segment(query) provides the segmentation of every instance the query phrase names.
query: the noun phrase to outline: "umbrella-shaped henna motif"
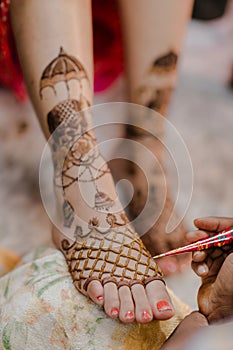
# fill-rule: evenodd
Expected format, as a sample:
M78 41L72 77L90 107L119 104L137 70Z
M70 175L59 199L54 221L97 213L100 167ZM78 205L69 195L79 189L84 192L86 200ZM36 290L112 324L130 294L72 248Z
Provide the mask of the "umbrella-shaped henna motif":
M52 88L56 95L56 91L55 87L57 83L64 82L69 93L69 81L74 80L79 81L81 90L82 90L82 80L86 80L89 81L86 70L80 62L73 56L67 54L61 46L60 50L59 55L49 63L49 64L44 70L41 77L40 82L40 88L39 93L42 100L42 90L48 87Z

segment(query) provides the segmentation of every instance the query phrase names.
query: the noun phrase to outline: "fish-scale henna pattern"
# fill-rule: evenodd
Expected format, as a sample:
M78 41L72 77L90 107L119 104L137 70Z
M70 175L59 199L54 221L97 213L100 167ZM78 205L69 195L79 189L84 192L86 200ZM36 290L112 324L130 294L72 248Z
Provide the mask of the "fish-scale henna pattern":
M144 246L141 240L135 232L130 227L125 226L123 231L122 228L114 228L102 239L97 233L93 232L85 242L75 242L71 244L66 240L62 240L62 249L65 254L69 269L77 288L82 292L86 292L89 282L94 279L97 279L103 282L105 277L114 277L117 282L137 280L143 282L150 278L162 280L162 274L158 266Z

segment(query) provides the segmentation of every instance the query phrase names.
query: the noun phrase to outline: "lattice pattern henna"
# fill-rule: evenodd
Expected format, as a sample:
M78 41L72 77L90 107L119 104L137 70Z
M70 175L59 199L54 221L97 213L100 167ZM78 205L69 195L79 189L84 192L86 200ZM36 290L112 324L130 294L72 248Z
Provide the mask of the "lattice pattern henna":
M60 124L63 123L65 128L66 127L73 131L76 130L76 134L71 137L82 134L87 128L87 123L83 115L80 111L82 110L82 106L81 102L73 99L69 99L61 102L54 107L48 114L47 118L49 130L51 134L55 131ZM64 129L64 127L60 133L58 129L58 135L60 135Z
M77 285L78 289L83 292L83 285L87 279L97 278L102 281L105 277L112 277L116 278L118 282L124 280L130 280L135 279L143 282L147 277L156 277L162 280L162 274L156 262L152 259L150 254L145 248L142 242L135 232L128 227L124 232L119 229L115 228L109 234L105 235L104 240L98 237L98 235L92 234L87 241L81 243L75 242L70 245L67 240L62 240L62 248L65 254L69 269L74 281Z

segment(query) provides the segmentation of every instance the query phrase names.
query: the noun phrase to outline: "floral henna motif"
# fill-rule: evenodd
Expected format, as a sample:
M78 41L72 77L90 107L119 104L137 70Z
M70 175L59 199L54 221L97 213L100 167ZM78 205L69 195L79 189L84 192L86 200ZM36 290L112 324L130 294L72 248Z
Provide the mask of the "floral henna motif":
M94 230L96 236L97 233L100 237L110 232L110 230L116 227L124 226L129 224L129 222L124 212L123 212L121 213L120 214L120 222L114 214L107 214L106 218L106 222L109 224L108 228L101 229L99 226L99 220L97 217L93 217L93 218L89 220L88 228L87 232L84 233L82 227L80 226L76 226L74 236L75 240L78 241L81 239L85 238L92 235Z
M53 158L55 166L55 183L57 187L60 187L64 190L76 182L89 182L93 183L95 191L95 203L94 207L98 210L110 208L114 202L107 194L98 189L97 180L110 172L110 171L106 163L99 169L98 164L100 157L102 157L96 144L96 140L91 132L87 131L88 125L86 119L86 111L81 112L80 103L75 100L65 100L56 105L48 114L48 124L50 132L53 132L52 137L52 144ZM77 171L73 170L77 167Z

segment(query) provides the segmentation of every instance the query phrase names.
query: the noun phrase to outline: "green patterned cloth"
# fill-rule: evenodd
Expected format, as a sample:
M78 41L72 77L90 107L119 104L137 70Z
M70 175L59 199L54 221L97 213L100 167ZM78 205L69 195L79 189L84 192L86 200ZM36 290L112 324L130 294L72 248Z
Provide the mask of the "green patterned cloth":
M40 248L24 258L23 263L17 268L0 279L0 350L43 350L48 349L59 350L64 349L69 350L120 349L147 350L158 349L165 340L172 332L186 314L190 312L189 308L183 304L171 293L176 310L176 315L170 321L154 321L147 325L131 324L126 325L116 320L112 320L106 316L103 310L77 291L73 285L64 257L58 250L49 248Z

